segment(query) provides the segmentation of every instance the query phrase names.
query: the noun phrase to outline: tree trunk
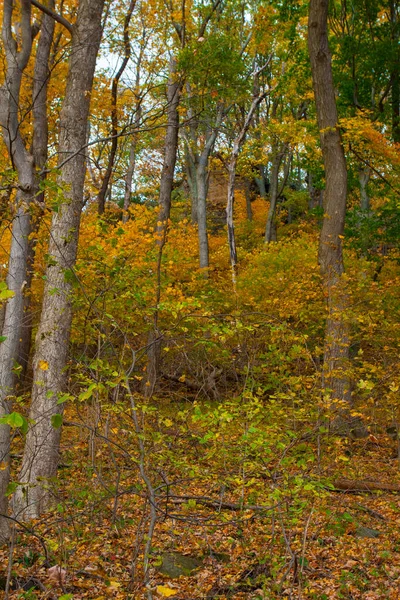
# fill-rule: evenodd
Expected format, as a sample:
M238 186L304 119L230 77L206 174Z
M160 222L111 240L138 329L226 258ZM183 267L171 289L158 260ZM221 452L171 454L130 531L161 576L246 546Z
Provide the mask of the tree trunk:
M172 191L178 144L179 120L179 114L178 109L182 84L177 75L177 66L176 61L172 56L169 67L169 78L167 88L167 113L168 119L166 132L164 158L160 184L159 211L156 229L159 251L157 273L158 280L157 285L157 296L153 330L149 334L146 375L144 382L143 390L146 397L150 397L153 393L159 378L161 349L158 328L158 306L160 298L162 252L166 241L168 226L168 221L170 217Z
M114 168L115 159L118 146L118 117L117 110L118 88L120 79L124 72L131 55L131 49L129 33L129 27L136 0L131 0L125 16L123 33L124 49L124 56L121 65L112 81L111 100L111 147L106 170L98 196L98 214L104 214L106 198L111 178Z
M283 152L276 147L273 151L273 157L271 169L270 190L270 204L267 219L265 234L265 242L269 243L277 240L275 219L276 207L279 195L279 171L283 156Z
M9 397L14 393L15 379L14 368L18 358L22 322L23 324L27 274L28 242L30 231L30 217L29 208L35 192L33 158L26 148L20 132L19 111L20 93L23 73L28 63L32 47L31 6L28 0L21 2L21 14L18 22L13 22L14 0L5 0L3 14L2 34L6 63L5 81L0 90L0 124L4 141L13 166L17 172L18 182L8 268L7 285L14 295L6 302L2 332L5 339L0 345L0 417L10 412L11 404ZM10 431L8 425L0 424L0 462L2 466L0 473L0 515L6 515L8 511L6 492L9 481L10 467ZM0 544L8 540L9 524L6 518L0 518ZM19 29L21 37L19 48L13 36L13 29Z
M390 5L390 11L392 43L393 48L392 69L391 75L392 85L391 99L392 101L392 133L393 141L400 144L400 51L399 47L400 37L399 14L399 6L397 0L391 0Z
M360 206L361 210L366 211L370 211L370 200L367 188L371 173L371 169L367 166L363 166L359 168L360 195L361 199Z
M235 292L236 290L237 252L234 225L234 193L236 174L236 168L240 150L246 136L256 110L267 95L266 91L254 97L252 103L246 116L242 127L234 141L230 159L228 166L228 187L226 211L228 244L230 253L230 259L232 274L232 281ZM254 74L255 79L258 77L259 71Z
M204 150L198 163L196 171L197 211L198 234L199 246L199 268L204 270L204 277L208 276L207 270L209 266L209 250L207 224L207 204L208 182L208 161L209 155L204 155Z
M41 171L46 164L48 153L48 130L47 93L50 76L49 59L54 35L55 21L50 15L43 14L39 40L36 53L33 81L33 99L32 103L33 125L33 135L31 152L33 157L34 168ZM24 315L21 324L21 331L18 358L18 363L22 367L21 378L25 377L29 360L32 334L33 316L31 310L31 293L26 293L24 297ZM42 216L45 198L45 191L36 191L35 206L31 213L31 233L28 243L26 290L30 290L32 280L35 255L36 236ZM54 9L54 0L49 1L49 8ZM46 175L38 174L37 178L43 181Z
M157 231L160 238L165 235L171 208L171 199L178 144L179 122L179 114L178 109L182 84L177 75L177 66L175 58L171 58L169 69L169 78L167 88L167 114L168 120L165 141L165 147L163 165L160 183L159 208Z
M72 316L71 299L73 273L76 257L80 220L83 203L83 190L85 174L85 154L82 150L86 142L89 105L97 54L101 36L101 18L104 0L80 0L75 24L73 28L72 45L65 97L60 119L59 155L60 183L64 191L64 199L52 220L42 311L36 342L30 419L32 420L27 435L20 477L20 485L14 497L14 511L17 519L28 519L38 517L51 503L51 491L48 480L56 475L59 458L59 447L61 428L53 426L52 417L62 412L62 406L57 403L65 384L68 348Z
M330 406L335 412L336 422L345 428L351 401L351 393L349 373L349 325L345 313L348 302L344 273L342 244L347 196L347 170L344 151L339 130L331 63L331 56L328 45L327 21L328 17L328 0L310 0L308 44L311 62L313 82L321 144L325 170L326 187L324 198L324 215L319 248L319 260L327 302L328 312L325 337L323 384L325 391L331 398Z

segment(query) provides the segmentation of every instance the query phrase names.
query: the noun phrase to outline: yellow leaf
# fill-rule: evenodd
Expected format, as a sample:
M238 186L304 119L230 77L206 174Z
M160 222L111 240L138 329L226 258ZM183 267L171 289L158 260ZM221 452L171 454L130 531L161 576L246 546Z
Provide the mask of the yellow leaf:
M176 595L177 591L170 588L169 587L160 585L156 589L158 594L162 595L164 597L169 597L175 595Z
M49 366L48 362L43 360L40 360L38 365L41 370L48 370Z
M121 587L121 583L114 579L110 579L110 582L108 587L112 589L116 590Z
M180 382L185 382L186 376L184 373L179 379Z
M8 463L6 462L0 462L0 471L3 471L7 469L8 465Z

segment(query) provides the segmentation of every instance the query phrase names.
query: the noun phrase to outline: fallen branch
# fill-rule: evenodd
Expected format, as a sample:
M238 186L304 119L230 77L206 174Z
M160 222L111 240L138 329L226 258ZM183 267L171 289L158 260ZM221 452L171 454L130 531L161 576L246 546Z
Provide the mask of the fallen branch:
M277 504L270 506L238 504L235 503L225 502L206 497L196 496L173 496L169 495L166 499L170 501L175 504L182 504L186 503L191 500L208 507L228 510L237 511L243 510L266 511L272 510L280 506Z
M389 491L393 492L400 493L400 485L394 484L385 483L373 481L354 481L346 479L338 479L333 482L334 490L337 491L360 492L385 491Z

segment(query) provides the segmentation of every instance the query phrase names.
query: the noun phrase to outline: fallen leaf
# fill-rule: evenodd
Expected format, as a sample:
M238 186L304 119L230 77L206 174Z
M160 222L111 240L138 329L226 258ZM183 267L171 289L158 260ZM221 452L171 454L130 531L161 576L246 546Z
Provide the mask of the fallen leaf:
M164 597L169 597L175 595L176 595L177 591L170 588L169 587L160 585L161 586L157 586L156 590L158 594L162 595Z

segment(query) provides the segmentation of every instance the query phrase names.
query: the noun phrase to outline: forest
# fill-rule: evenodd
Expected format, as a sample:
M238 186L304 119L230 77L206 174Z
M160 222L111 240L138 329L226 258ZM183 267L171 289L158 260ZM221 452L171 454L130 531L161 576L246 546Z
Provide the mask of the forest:
M2 0L0 14L0 594L4 600L149 600L400 599L400 4L392 0Z

